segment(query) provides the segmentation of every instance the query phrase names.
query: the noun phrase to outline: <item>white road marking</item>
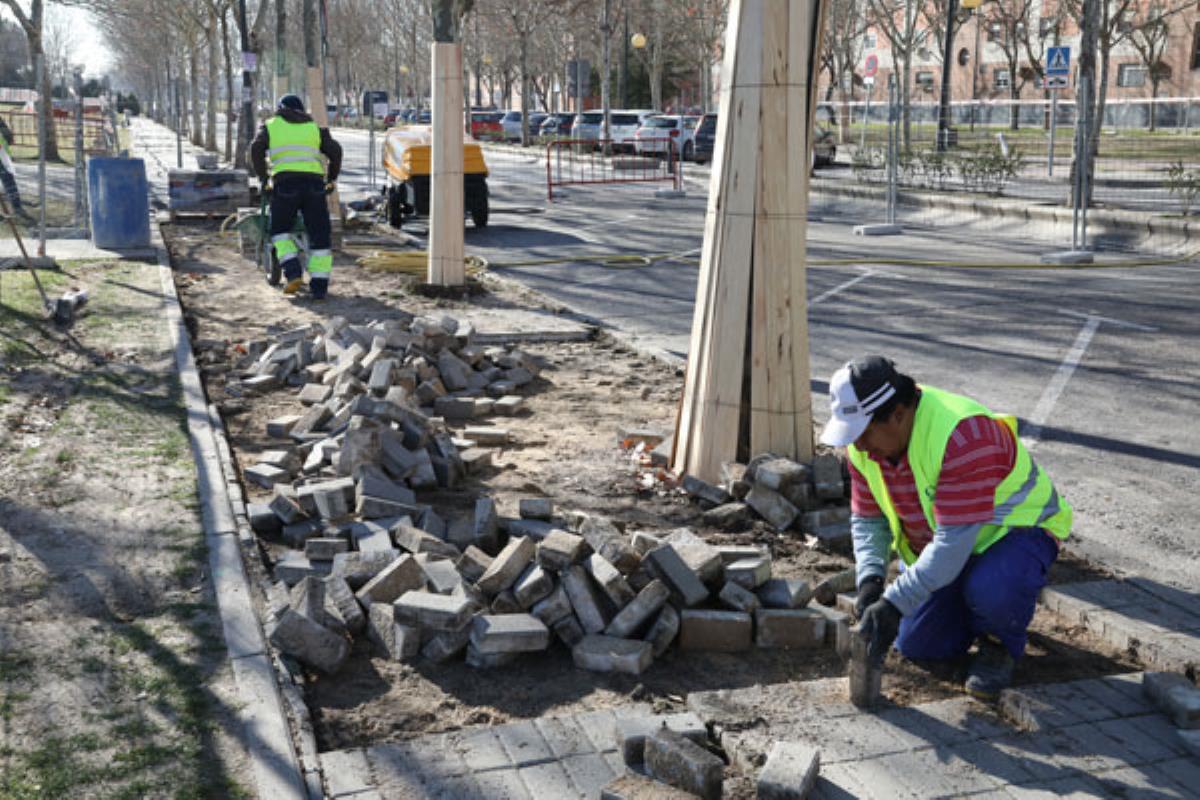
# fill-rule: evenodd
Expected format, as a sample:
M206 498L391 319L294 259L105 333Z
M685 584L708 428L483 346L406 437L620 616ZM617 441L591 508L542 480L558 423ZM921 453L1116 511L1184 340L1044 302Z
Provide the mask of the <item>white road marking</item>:
M819 304L831 298L865 280L875 274L872 270L867 270L860 275L841 284L808 301L810 306Z
M1045 388L1029 420L1029 426L1021 438L1027 450L1033 451L1039 441L1044 425L1053 411L1059 398L1085 354L1092 339L1101 324L1110 324L1118 327L1147 332L1155 332L1157 328L1097 315L1061 310L1064 315L1085 319L1085 324L1054 375Z

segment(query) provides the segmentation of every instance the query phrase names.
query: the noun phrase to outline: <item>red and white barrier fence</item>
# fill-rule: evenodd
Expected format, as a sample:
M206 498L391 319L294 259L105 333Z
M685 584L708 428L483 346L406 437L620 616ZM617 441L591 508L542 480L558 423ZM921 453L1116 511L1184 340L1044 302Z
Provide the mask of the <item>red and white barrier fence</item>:
M646 138L619 143L609 140L559 140L548 143L546 157L548 200L553 200L555 187L608 184L670 182L676 190L682 190L682 169L676 141L666 137L651 139Z

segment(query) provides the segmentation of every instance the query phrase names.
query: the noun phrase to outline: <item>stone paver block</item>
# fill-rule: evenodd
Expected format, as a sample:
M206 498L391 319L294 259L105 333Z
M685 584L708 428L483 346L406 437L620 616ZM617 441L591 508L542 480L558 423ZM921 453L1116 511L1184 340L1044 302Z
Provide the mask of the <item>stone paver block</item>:
M692 475L685 475L680 485L686 493L713 506L719 506L732 499L726 490L708 483Z
M598 751L578 723L576 716L564 716L560 717L541 717L533 720L540 734L550 747L554 757L561 759L576 755L594 754Z
M780 741L775 743L757 780L757 797L761 800L804 800L812 790L816 782L820 760L819 750L811 745L789 741Z
M459 654L468 646L471 628L470 624L465 624L461 629L440 631L422 645L421 656L435 663L442 663Z
M698 744L668 729L658 729L645 740L645 765L648 776L699 796L705 800L718 800L722 796L724 776L724 764L721 759Z
M825 644L836 652L841 658L849 658L851 627L850 616L834 609L819 605L814 605L807 609L821 615L825 620Z
M574 564L581 561L587 549L586 543L582 537L556 529L551 531L538 543L537 552L537 561L543 568L553 571L564 571Z
M304 616L288 608L279 618L269 636L270 642L282 652L293 657L330 675L335 674L345 662L349 654L349 647L346 639Z
M569 616L573 613L572 605L564 587L559 583L548 596L531 607L530 612L548 626L552 626L555 623Z
M495 551L499 546L499 533L497 512L494 500L484 496L476 501L473 520L473 543L485 551Z
M715 547L702 541L684 543L670 542L686 565L692 570L704 584L713 584L719 581L721 577L723 564L720 554Z
M660 581L656 579L650 582L637 596L616 615L605 630L606 635L624 638L633 635L636 630L641 627L663 607L669 597L669 589Z
M523 519L530 519L550 521L553 517L553 502L548 498L521 498L518 503L518 508L519 516Z
M813 463L813 481L819 498L829 500L838 500L844 498L844 484L842 467L839 457L833 454L822 454L815 457Z
M781 494L765 487L756 484L746 497L745 502L757 513L778 531L785 531L791 527L800 513L798 509Z
M350 544L346 539L339 537L316 537L307 539L304 543L304 555L312 561L332 561L337 554L349 552Z
M808 582L802 579L788 578L776 578L765 581L756 591L757 595L763 606L770 608L795 609L804 607L808 605L813 596L813 590Z
M400 660L415 657L420 649L420 633L417 628L397 623L394 616L394 607L384 603L376 603L369 608L368 635L373 644L380 648L387 657L393 660Z
M552 750L532 720L525 720L494 727L494 730L510 761L519 768L552 761L556 759Z
M331 575L345 580L351 590L359 589L393 561L397 554L393 552L353 552L337 554L333 559Z
M663 581L671 591L673 598L683 605L689 607L697 605L708 598L709 592L699 578L683 561L672 545L665 544L650 551L645 557L645 561L654 576Z
M1146 696L1154 702L1156 706L1171 718L1177 727L1188 729L1200 727L1200 690L1189 680L1181 674L1166 672L1146 672L1143 676L1143 688Z
M665 727L697 742L702 742L708 738L707 729L702 720L691 711L667 715L655 716L646 715L632 716L617 720L616 729L617 743L625 763L630 766L641 765L644 761L644 748L646 739L661 728Z
M539 619L529 614L507 614L503 615L479 615L472 620L471 644L477 652L484 655L541 651L548 647L550 639L550 631Z
M460 558L460 551L452 544L436 537L429 533L412 525L407 521L401 521L391 528L397 546L411 553L427 553L454 559Z
M349 531L354 550L362 552L383 552L395 555L396 551L389 532L385 526L374 522L360 522L351 524Z
M719 595L720 601L733 610L748 613L753 613L760 608L761 603L756 594L736 583L730 581L725 584Z
M750 648L752 642L753 624L751 615L743 612L685 609L680 615L679 645L681 649L722 652L741 652Z
M492 596L511 587L515 583L531 560L535 552L535 543L527 537L512 538L495 558L489 567L476 583L476 587L486 595Z
M756 645L765 648L816 648L824 645L826 621L821 613L808 609L760 609L755 613Z
M608 620L597 589L588 574L582 566L576 565L562 573L562 583L576 615L585 632L592 634L602 632L607 625Z
M479 608L470 597L451 595L441 595L426 591L407 591L395 603L397 620L406 624L414 625L439 631L459 631L466 625Z
M555 622L551 627L555 634L568 648L572 648L584 639L586 634L573 612L565 617Z
M452 561L441 559L427 559L420 561L425 556L419 556L418 560L427 579L429 588L439 594L453 594L455 589L463 584L463 579Z
M264 463L260 463L245 469L243 473L246 479L266 489L271 489L278 483L289 481L291 477L288 471L277 466Z
M580 668L597 672L619 672L636 675L645 670L652 661L652 649L650 643L601 635L588 635L573 647L572 652L575 665Z
M679 614L673 606L664 605L644 639L652 646L654 657L658 657L665 653L679 633L681 622Z
M635 598L635 594L619 571L610 563L598 554L593 554L583 561L584 568L616 608L621 609Z
M455 563L456 569L465 580L474 583L485 573L492 563L492 557L473 545L469 545Z
M364 607L369 609L373 603L385 603L390 604L406 592L424 589L426 582L426 576L419 563L411 556L406 554L397 558L366 583L356 594L356 598Z
M552 576L537 563L530 563L512 587L513 594L517 603L522 610L527 610L540 601L546 598L554 591L556 584Z
M366 628L366 618L362 609L346 581L339 577L330 576L325 578L325 599L328 609L341 620L347 631L354 635L360 633Z
M725 565L724 574L726 580L740 585L748 590L753 591L767 582L771 576L771 559L764 554L756 557L742 560Z

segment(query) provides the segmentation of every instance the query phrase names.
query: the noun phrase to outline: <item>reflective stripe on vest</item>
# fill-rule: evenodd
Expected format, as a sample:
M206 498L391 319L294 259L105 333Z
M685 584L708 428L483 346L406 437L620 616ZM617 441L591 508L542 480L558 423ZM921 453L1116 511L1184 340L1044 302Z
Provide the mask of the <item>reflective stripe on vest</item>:
M325 172L325 161L320 151L320 130L315 122L291 123L277 116L269 120L266 124L269 145L267 153L270 164L270 172L272 176L285 172L311 173L324 176Z
M922 509L931 531L936 529L933 505L947 442L960 422L972 416L988 416L1007 425L1013 437L1016 453L1012 469L995 490L993 518L981 528L972 551L978 555L1003 537L1011 528L1030 527L1044 528L1061 541L1069 536L1073 515L1072 507L1059 496L1045 472L1033 462L1017 433L1017 421L1013 416L994 414L976 401L931 387L922 386L907 452ZM866 479L874 499L888 521L893 539L892 545L906 564L912 564L917 557L910 547L886 486L880 466L865 453L852 444L847 447L848 458Z

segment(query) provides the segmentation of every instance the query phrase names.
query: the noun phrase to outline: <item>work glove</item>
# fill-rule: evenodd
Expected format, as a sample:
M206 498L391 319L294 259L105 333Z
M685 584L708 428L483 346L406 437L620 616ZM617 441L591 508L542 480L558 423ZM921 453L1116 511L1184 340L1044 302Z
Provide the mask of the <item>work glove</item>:
M333 194L336 190L336 182L330 181L325 184L325 194L328 195Z
M876 666L881 665L897 636L902 615L892 603L885 599L879 599L867 608L855 633L867 643L867 656L870 663Z
M880 576L871 576L864 579L859 586L855 606L855 615L857 619L862 620L866 610L882 596L884 588L884 579Z

